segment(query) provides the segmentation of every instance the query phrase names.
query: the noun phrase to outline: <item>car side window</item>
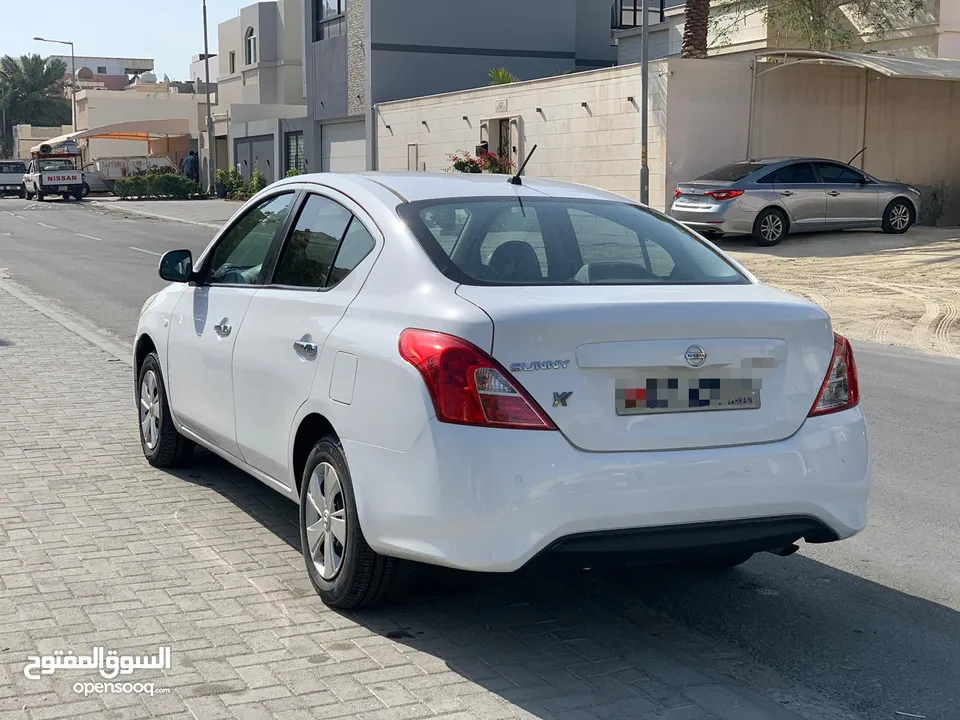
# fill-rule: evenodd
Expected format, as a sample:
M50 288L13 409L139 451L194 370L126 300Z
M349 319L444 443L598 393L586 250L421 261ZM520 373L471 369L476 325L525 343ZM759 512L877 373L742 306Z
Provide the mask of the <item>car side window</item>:
M208 284L259 284L263 265L276 235L290 211L295 194L291 192L266 199L250 210L222 237L212 253L207 280Z
M327 287L332 287L338 284L363 261L375 247L375 242L373 238L355 215L351 221L337 254L327 280Z
M863 181L863 176L851 168L839 164L820 162L817 166L824 183L837 184L859 184Z
M345 207L328 198L313 193L305 202L295 225L282 251L273 282L276 285L311 288L331 287L339 282L373 249L373 239Z
M772 173L768 177L772 177L772 182L779 184L814 184L818 183L816 176L810 163L796 163L782 167Z

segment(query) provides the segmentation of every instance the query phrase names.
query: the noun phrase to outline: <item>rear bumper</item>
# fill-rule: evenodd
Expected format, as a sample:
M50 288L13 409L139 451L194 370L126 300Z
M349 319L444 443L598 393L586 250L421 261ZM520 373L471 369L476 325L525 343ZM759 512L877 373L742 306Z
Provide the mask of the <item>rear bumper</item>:
M586 453L573 448L559 432L497 430L456 426L429 421L410 450L399 452L347 440L342 442L351 469L363 533L372 548L383 554L476 571L514 571L546 549L618 549L664 556L702 553L731 548L776 549L803 537L819 542L848 538L865 528L871 479L867 435L861 410L855 409L807 420L795 435L783 441L761 445L682 451L631 453Z
M725 235L748 234L753 232L754 215L743 211L735 199L723 203L698 207L674 203L669 212L670 216L686 225L692 229L703 234Z

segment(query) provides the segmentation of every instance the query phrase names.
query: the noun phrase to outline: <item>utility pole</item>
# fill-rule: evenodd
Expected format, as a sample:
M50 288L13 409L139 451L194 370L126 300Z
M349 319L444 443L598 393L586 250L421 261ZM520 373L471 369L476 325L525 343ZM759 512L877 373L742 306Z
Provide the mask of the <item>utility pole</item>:
M64 41L47 39L40 37L33 37L35 41L68 45L71 47L71 75L72 73L71 85L72 124L74 132L78 131L77 124L77 105L76 101L77 83L77 77L76 72L74 43L71 41Z
M648 108L649 86L649 20L648 15L649 11L648 0L641 0L642 11L641 38L642 45L641 68L642 83L641 96L641 159L640 182L640 202L646 206L649 202L648 134Z
M208 193L215 194L215 177L217 164L216 141L211 105L211 90L207 19L207 9L206 0L203 0L203 22L204 44L205 79L208 146Z

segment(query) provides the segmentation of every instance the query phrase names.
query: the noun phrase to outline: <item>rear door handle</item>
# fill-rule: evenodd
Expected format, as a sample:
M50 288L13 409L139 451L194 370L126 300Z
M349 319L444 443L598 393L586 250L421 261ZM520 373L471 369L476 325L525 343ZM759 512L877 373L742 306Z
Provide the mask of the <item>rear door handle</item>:
M224 317L218 324L214 326L215 331L222 337L228 336L232 332L232 327L229 323L228 318Z
M827 194L830 196L835 197L840 195L841 193L838 191L829 191Z
M790 196L794 194L793 192L788 190L783 190L785 191L780 191L779 195L780 194L783 196Z
M315 343L302 340L294 341L293 346L298 353L310 358L316 357L318 350L318 345Z

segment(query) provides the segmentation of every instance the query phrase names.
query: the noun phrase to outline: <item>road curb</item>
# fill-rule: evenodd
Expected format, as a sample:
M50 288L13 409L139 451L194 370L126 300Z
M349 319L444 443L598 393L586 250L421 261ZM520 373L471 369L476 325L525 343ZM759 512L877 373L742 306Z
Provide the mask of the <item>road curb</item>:
M93 326L87 326L41 300L37 296L11 281L0 276L0 289L6 292L22 302L108 354L132 368L133 364L132 357L133 352L132 345L128 346L111 340L100 332Z
M155 219L173 222L177 222L197 226L218 229L223 226L220 224L208 223L154 213L132 208L124 207L113 202L109 203L94 200L89 202L89 204L108 209L113 209L132 214Z

